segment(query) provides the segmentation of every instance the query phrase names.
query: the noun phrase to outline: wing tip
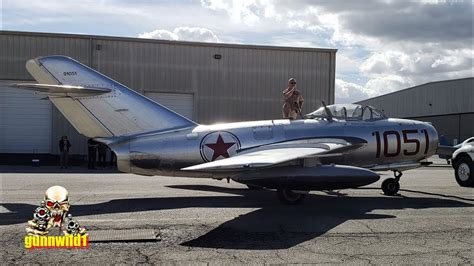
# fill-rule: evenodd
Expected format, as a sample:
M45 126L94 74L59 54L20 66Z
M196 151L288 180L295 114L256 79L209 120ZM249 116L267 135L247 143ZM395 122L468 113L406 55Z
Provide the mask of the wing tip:
M191 166L189 167L182 168L179 170L184 171L190 171L194 170L194 166Z

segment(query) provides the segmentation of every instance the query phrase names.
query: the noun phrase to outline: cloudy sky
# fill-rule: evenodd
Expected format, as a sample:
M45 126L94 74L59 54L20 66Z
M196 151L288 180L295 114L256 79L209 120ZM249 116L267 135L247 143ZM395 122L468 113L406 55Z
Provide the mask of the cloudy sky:
M416 85L438 80L468 77L474 76L473 1L469 1L391 0L378 1L372 0L358 1L320 0L183 0L179 1L123 0L0 0L0 29L6 30L87 34L180 40L285 46L337 48L336 79L336 103L352 102Z

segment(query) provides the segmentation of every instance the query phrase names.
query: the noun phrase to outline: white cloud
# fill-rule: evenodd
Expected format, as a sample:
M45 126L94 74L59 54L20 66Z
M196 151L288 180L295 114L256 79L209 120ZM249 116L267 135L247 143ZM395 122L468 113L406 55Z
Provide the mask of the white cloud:
M261 18L273 18L280 19L280 15L278 14L276 10L272 0L201 0L201 5L206 8L216 11L223 11L227 13L233 23L240 23L244 24L248 26L252 26L260 22Z
M158 29L159 30L154 30L150 32L141 33L138 37L140 38L155 39L174 40L178 40L179 38L177 34L171 31Z
M344 51L338 51L336 58L336 65L337 69L339 72L348 73L355 73L359 72L360 66L360 61L355 58L355 56L348 52L343 50Z
M391 91L402 88L417 85L428 82L446 79L469 77L473 76L473 51L470 49L455 49L451 50L443 49L438 46L433 47L429 45L417 45L412 47L398 47L394 46L390 51L373 52L360 66L360 74L368 77L372 79L366 86L370 87L370 91L375 91L375 85L392 84ZM384 88L377 90L383 92Z
M417 85L410 78L406 78L396 75L380 75L382 76L373 77L365 84L364 88L364 92L370 97L374 97L380 95L385 94L402 89L412 86Z
M345 81L341 79L336 78L335 83L335 102L338 103L351 103L359 101L365 99L369 98L369 96L365 91L364 87L360 85L353 83Z
M195 27L179 27L171 31L166 30L162 29L158 29L150 32L146 32L141 34L139 34L139 38L161 39L168 40L180 40L200 42L219 42L219 38L210 30L205 28Z
M3 30L3 1L0 1L0 30Z

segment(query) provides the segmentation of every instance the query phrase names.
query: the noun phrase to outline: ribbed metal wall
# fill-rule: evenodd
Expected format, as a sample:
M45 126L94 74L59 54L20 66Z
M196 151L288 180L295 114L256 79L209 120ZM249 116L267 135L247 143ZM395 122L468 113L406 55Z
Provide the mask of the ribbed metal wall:
M194 116L199 123L207 123L280 118L282 101L281 92L286 86L289 77L296 77L299 88L303 91L307 111L313 110L321 104L321 100L331 103L334 101L334 65L335 55L334 51L329 51L264 48L248 48L240 46L232 46L192 45L180 43L150 43L139 41L123 41L94 39L93 66L101 72L123 83L140 92L153 91L194 94L197 102ZM221 55L221 59L214 59L215 54Z
M32 80L25 68L26 61L33 58L44 55L65 55L70 56L85 64L89 64L91 59L90 54L90 38L64 37L56 37L52 35L44 36L39 35L15 34L10 34L1 32L0 37L0 79L21 80Z
M428 83L392 93L373 98L358 102L365 105L371 105L383 109L386 115L397 117L407 117L430 116L474 112L474 78L465 78L461 79L450 80Z
M322 100L330 104L334 102L335 60L336 49L299 48L200 43L148 40L144 39L41 33L30 33L1 31L0 36L0 79L32 80L25 68L25 62L29 59L46 55L58 54L70 56L85 64L89 65L108 76L141 93L148 92L188 93L194 94L194 117L197 122L205 124L219 122L281 118L282 97L281 92L287 85L288 78L293 77L297 79L297 86L303 93L305 100L304 111L309 112L319 107ZM82 154L86 152L85 138L79 135L57 110L53 107L53 152L57 152L56 141L63 134L69 135L76 144L73 153ZM220 60L214 58L215 54L222 56Z
M469 113L465 114L456 114L440 116L428 116L412 118L414 119L432 123L437 130L439 135L443 135L449 143L454 144L460 143L470 137L474 136L474 113Z
M0 32L0 79L5 80L31 80L32 78L26 70L25 65L26 61L39 56L50 55L66 55L72 57L85 64L90 65L91 59L91 45L92 39L88 37L81 37L65 36L49 34L45 35L37 34L29 34ZM53 109L52 128L52 145L51 149L54 153L58 153L58 140L63 135L68 135L74 145L71 149L71 153L76 154L85 154L87 149L86 142L86 138L78 133L55 107L50 107Z
M444 135L452 144L455 139L458 143L474 135L474 78L464 78L460 79L450 80L428 83L392 93L358 102L363 105L370 105L382 109L386 115L390 117L411 118L432 123L436 128L439 135Z

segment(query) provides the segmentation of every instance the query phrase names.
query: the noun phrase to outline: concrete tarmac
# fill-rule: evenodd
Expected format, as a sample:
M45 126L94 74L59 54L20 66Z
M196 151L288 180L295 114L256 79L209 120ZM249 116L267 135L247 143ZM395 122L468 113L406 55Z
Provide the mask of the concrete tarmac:
M90 172L81 168L62 170L51 167L38 168L5 166L0 168L0 255L3 263L141 263L231 264L294 263L335 264L422 264L442 263L455 264L473 264L474 189L459 187L455 181L453 169L448 166L438 165L405 172L401 180L401 195L392 197L381 195L380 183L392 173L385 172L380 181L364 188L335 191L311 192L302 205L294 206L281 205L273 190L251 191L239 183L204 179L177 178L156 176L150 177L101 171ZM69 189L72 215L90 231L110 229L155 229L160 231L162 240L157 242L91 243L88 249L55 250L49 249L25 250L24 245L25 226L48 187L54 185L61 185Z

